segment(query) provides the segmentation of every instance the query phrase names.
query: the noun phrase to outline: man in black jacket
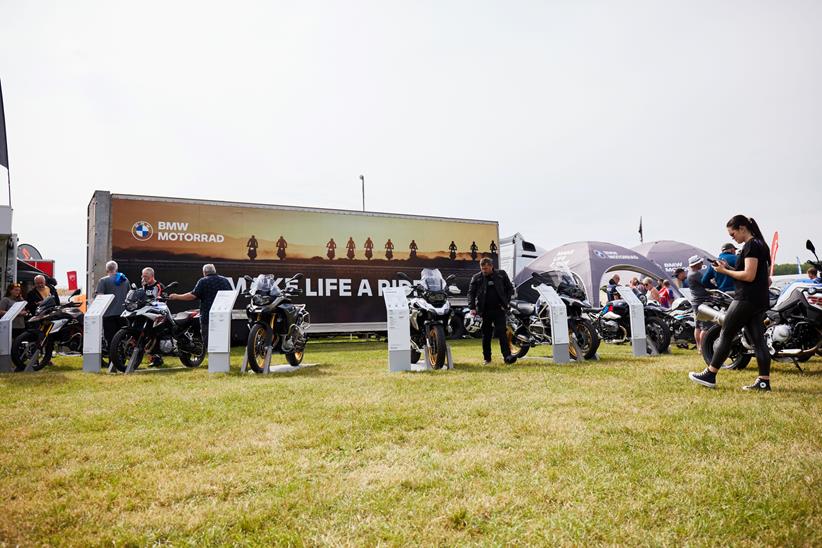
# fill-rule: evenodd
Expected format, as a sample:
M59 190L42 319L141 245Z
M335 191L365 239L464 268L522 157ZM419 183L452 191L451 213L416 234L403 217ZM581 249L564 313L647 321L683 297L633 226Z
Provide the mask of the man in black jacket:
M470 283L468 295L469 305L472 314L480 314L482 318L482 347L485 364L489 364L491 360L491 336L496 336L499 340L501 352L504 357L506 363L514 363L517 359L511 355L510 346L506 334L506 311L514 292L514 288L506 272L494 269L493 262L488 258L483 258L480 262L481 271L473 276Z

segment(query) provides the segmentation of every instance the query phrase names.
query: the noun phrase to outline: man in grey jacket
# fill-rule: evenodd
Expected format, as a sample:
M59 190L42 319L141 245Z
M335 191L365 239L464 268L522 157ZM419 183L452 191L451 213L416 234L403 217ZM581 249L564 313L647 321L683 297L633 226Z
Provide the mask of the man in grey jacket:
M103 319L103 325L104 337L108 347L114 335L120 327L119 317L123 312L125 308L125 300L130 288L130 284L128 278L123 274L118 271L118 263L112 260L106 263L106 275L98 281L95 296L110 294L115 296L113 301L105 313Z

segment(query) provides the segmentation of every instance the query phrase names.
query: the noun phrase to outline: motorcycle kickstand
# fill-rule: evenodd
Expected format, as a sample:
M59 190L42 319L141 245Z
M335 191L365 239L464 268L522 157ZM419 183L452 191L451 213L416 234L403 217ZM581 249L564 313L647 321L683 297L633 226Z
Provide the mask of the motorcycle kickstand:
M792 358L792 360L797 369L801 372L799 373L805 373L800 365L799 362L796 358Z

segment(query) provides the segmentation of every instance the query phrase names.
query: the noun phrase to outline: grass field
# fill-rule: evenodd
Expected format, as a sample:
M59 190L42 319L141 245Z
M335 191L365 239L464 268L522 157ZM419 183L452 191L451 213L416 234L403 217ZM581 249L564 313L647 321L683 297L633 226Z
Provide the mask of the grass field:
M455 371L388 374L384 343L310 343L305 361L320 364L289 374L239 376L240 354L235 355L233 374L210 376L205 369L147 372L129 376L81 373L79 358L56 357L57 365L40 373L0 375L2 427L0 434L0 544L225 544L362 545L445 544L822 545L822 359L811 360L802 375L791 364L776 364L771 394L749 394L738 388L755 377L755 371L722 372L717 391L701 388L687 381L686 372L703 368L694 351L674 350L673 354L651 359L631 358L628 347L603 346L602 360L572 366L528 359L513 366L482 366L477 341L461 341L454 344Z

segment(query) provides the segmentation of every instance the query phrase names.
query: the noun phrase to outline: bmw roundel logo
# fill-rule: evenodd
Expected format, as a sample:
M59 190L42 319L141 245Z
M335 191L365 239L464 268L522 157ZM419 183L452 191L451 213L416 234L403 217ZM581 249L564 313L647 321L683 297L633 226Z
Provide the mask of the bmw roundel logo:
M150 239L153 234L153 228L151 224L145 221L136 221L132 227L131 232L134 238L140 241L144 241Z

